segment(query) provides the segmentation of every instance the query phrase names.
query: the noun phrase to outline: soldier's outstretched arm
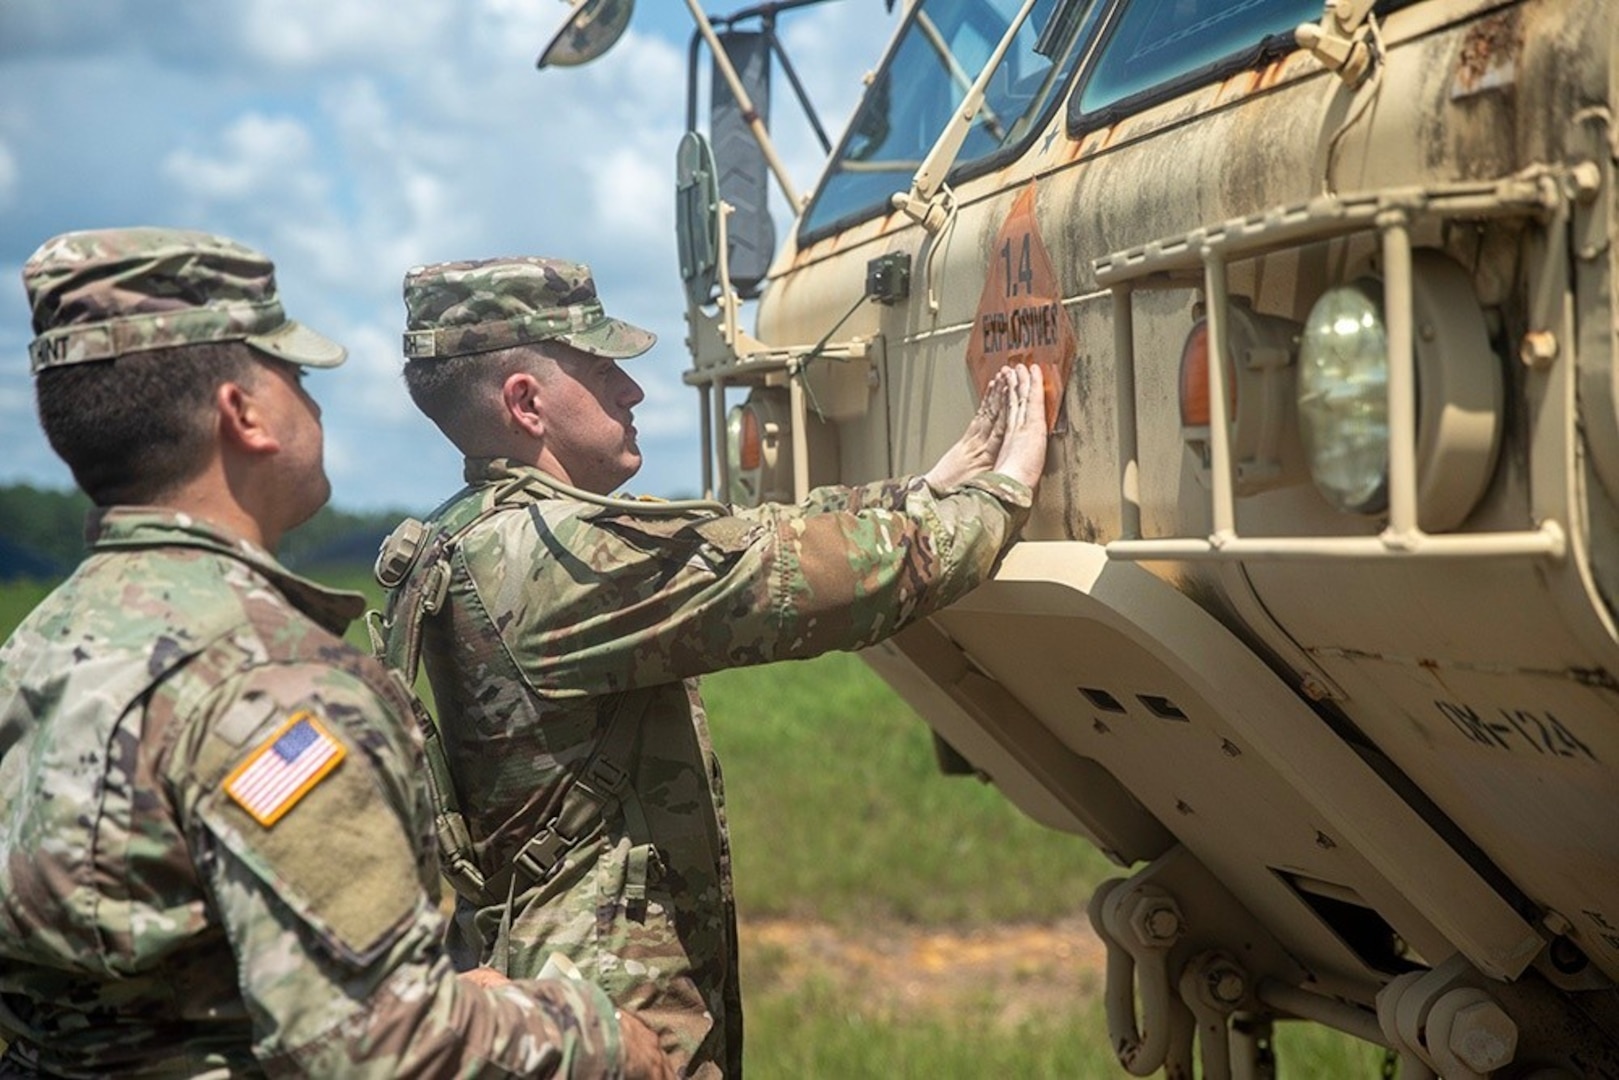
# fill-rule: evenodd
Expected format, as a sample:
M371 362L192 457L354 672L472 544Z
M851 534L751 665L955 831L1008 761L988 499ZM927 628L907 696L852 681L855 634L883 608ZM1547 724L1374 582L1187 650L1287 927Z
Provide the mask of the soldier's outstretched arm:
M1006 471L1001 465L1014 393L1024 396L1024 406L1030 378L1042 380L1036 386L1044 386L1040 370L1019 366L1003 366L992 378L979 405L961 436L922 477L935 492L944 493L975 477L991 470ZM799 508L806 512L857 510L873 506L898 507L904 503L904 477L853 487L829 486L813 490ZM1036 442L1040 459L1031 477L1021 468L1017 477L1032 487L1039 479L1039 465L1043 463L1045 430L1024 423L1018 444L1027 449ZM1039 403L1039 418L1045 418L1043 398ZM745 509L738 511L744 517L759 511ZM1028 417L1026 406L1020 416Z
M466 548L468 562L489 558L496 569L485 577L483 603L516 614L498 630L535 692L571 696L652 685L741 665L814 656L829 650L860 648L884 639L915 619L954 601L986 579L1027 515L1046 451L1043 382L1037 369L1020 368L1004 377L1006 432L996 449L996 466L941 492L919 476L883 482L881 492L836 511L828 506L767 506L729 517L670 518L614 509L581 513L574 503L540 503L530 515L508 515L483 553ZM501 573L499 567L523 567L523 574Z

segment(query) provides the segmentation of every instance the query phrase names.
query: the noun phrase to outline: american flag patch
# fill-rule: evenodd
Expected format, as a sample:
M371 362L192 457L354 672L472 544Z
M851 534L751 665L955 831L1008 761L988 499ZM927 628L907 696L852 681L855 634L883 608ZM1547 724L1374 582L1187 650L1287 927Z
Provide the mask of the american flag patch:
M308 711L296 714L227 777L224 786L227 794L263 826L270 827L341 762L347 751Z

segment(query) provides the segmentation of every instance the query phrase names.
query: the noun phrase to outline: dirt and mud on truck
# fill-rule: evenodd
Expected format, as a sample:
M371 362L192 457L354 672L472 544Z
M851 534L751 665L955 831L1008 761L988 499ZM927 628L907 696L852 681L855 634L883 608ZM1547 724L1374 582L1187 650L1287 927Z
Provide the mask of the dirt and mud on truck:
M955 767L984 776L1029 816L1098 846L1121 867L1088 908L1108 951L1105 995L1110 1041L1130 1074L1265 1076L1273 1021L1318 1022L1391 1050L1403 1077L1619 1077L1619 416L1615 258L1619 5L1606 0L1133 0L913 0L814 187L800 197L770 141L762 102L801 87L774 27L816 0L785 0L710 19L688 0L694 19L691 125L709 107L675 154L681 261L709 487L733 501L792 498L825 481L858 482L926 467L962 428L990 371L1007 360L1045 366L1054 435L1033 519L991 583L867 657L932 727ZM567 48L590 40L590 18L628 14L624 0L585 2ZM795 218L777 246L765 196L778 183Z

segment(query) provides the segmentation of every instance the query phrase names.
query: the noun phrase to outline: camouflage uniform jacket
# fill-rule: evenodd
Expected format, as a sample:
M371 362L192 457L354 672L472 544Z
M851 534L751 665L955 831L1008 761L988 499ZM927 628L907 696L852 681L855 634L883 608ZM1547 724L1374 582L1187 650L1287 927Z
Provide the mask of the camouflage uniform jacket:
M588 760L607 719L632 696L644 699L625 805L544 881L518 880L512 897L509 936L501 932L506 893L459 905L456 929L485 962L507 963L513 975L532 975L553 950L565 953L622 1007L633 1008L662 1035L665 1050L692 1075L739 1074L741 1038L731 873L722 783L695 677L707 672L870 645L965 594L985 578L1025 516L1031 495L1026 485L989 473L941 496L919 477L816 490L802 506L765 506L728 515L639 512L561 497L540 471L504 460L472 459L466 463L467 487L433 515L438 540L463 531L444 557L452 571L440 614L424 620L422 657L437 703L450 771L483 874L498 873L544 824ZM397 660L402 619L391 612L390 660Z
M0 1038L11 1042L0 1075L161 1077L609 1075L623 1060L611 1004L588 984L547 981L481 989L460 981L443 951L437 863L420 776L420 742L404 695L378 663L336 638L362 602L357 595L328 592L285 571L263 551L176 513L127 507L92 518L93 551L72 577L37 607L0 650ZM303 791L236 800L233 776L248 761L307 763L310 746L337 764Z

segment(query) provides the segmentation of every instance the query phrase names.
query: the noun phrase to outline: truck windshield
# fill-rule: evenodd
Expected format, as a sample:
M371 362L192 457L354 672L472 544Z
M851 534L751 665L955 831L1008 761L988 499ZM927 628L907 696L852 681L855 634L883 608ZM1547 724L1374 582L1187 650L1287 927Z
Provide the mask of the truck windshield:
M1070 131L1078 131L1117 119L1119 103L1139 100L1158 88L1170 92L1226 66L1237 68L1248 66L1268 47L1279 56L1295 48L1293 33L1298 24L1321 18L1322 0L1134 0L1124 5L1083 85L1070 106Z
M1021 0L925 0L915 6L899 42L869 88L805 215L800 231L805 238L831 226L848 224L886 210L890 195L904 190L1020 9ZM954 165L952 176L1026 141L1041 126L1061 95L1100 3L1038 0L986 88L985 101Z

